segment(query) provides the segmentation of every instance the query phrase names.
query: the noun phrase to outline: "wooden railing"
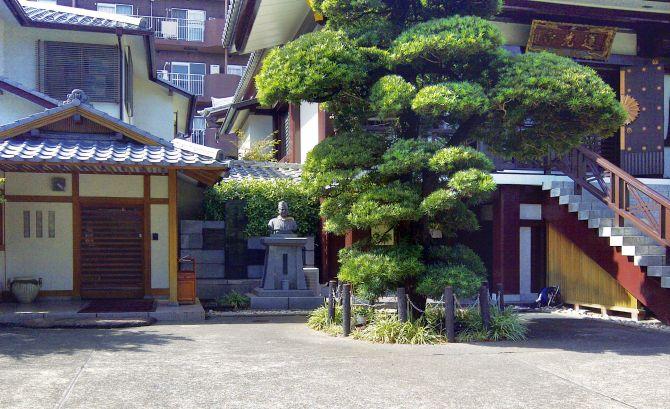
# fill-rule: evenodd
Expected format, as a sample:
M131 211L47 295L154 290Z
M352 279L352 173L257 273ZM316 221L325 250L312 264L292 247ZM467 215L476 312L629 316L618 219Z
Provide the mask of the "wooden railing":
M552 161L557 168L572 178L575 183L575 194L580 194L583 188L607 205L615 213L614 226L624 226L624 220L628 220L636 227L663 246L670 247L670 199L655 191L626 172L600 156L584 147L580 147L563 156Z

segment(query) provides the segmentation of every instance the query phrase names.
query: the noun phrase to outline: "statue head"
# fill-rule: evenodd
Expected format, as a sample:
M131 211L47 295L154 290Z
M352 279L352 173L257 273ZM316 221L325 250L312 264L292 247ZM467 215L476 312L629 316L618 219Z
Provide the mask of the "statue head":
M280 201L278 204L278 214L282 217L286 217L290 214L289 213L288 203L284 201Z

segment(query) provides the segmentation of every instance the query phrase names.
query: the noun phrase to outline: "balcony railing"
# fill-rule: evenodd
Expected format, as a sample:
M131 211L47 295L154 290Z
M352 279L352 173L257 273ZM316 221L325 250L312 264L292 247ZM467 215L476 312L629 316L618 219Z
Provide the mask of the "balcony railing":
M191 142L196 144L205 145L205 129L193 129L191 133Z
M204 95L204 75L200 74L190 74L172 73L162 70L158 70L157 77L195 95L200 96Z
M149 16L139 16L149 21L149 27L154 30L156 38L190 41L199 42L203 42L205 38L205 22L202 20Z

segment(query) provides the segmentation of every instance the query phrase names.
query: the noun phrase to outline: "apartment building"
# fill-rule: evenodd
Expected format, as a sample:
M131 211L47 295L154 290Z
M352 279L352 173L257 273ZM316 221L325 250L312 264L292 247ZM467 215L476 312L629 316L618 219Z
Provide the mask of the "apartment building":
M196 112L192 120L192 131L186 138L192 142L225 150L233 157L237 151L230 142L234 135L217 137L217 127L208 128L204 117L197 112L225 103L234 93L248 58L243 55L230 55L221 43L228 0L123 0L119 2L101 2L93 0L37 0L37 1L115 14L142 17L142 25L151 29L155 37L155 65L158 77L197 96Z

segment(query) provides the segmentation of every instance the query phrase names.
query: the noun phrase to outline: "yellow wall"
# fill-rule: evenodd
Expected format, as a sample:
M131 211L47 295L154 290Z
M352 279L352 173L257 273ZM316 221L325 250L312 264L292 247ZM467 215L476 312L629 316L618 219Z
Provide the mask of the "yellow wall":
M72 290L73 252L72 205L68 203L7 202L5 208L6 279L25 276L43 279L42 290ZM41 210L43 214L43 238L36 237L36 228L35 215L37 210ZM55 238L48 238L48 211L55 211ZM30 211L30 238L24 238L23 221L23 211Z
M608 308L612 307L637 308L637 300L627 291L609 274L583 252L573 243L549 225L547 225L547 285L554 286L559 284L564 302L571 304L588 304L601 305Z
M0 252L0 290L7 290L7 281L16 277L27 276L44 279L42 290L73 290L73 224L71 203L37 202L16 202L10 201L5 203L5 236L6 252ZM72 179L70 174L26 173L6 173L6 195L57 196L71 196L71 187ZM80 174L80 197L113 197L142 198L144 186L143 175L102 175ZM164 204L151 205L151 233L158 233L158 240L151 240L151 283L153 289L164 289L169 287L168 230L168 206ZM167 199L167 176L151 176L151 199ZM66 178L66 192L51 192L51 179L56 176ZM35 234L35 210L43 211L43 238L37 238ZM31 238L23 238L23 211L31 211ZM48 238L48 214L50 210L56 212L56 238Z
M139 175L110 175L88 174L80 174L80 196L85 197L112 197L139 198L143 198L143 176Z
M150 190L151 198L168 198L168 176L150 176Z
M6 172L5 191L6 195L31 195L54 196L71 196L71 174L39 173L20 173ZM51 180L55 177L60 177L65 178L66 184L64 192L56 192L52 191L52 184Z

